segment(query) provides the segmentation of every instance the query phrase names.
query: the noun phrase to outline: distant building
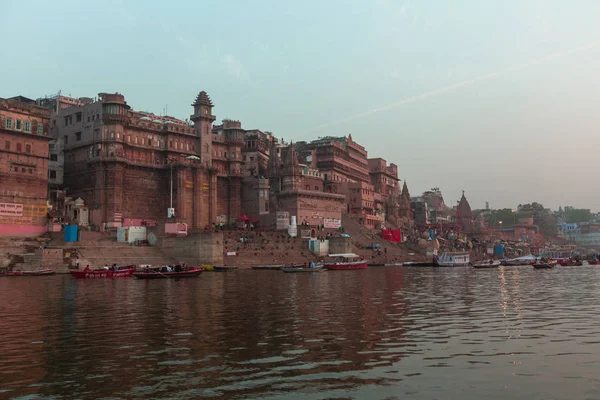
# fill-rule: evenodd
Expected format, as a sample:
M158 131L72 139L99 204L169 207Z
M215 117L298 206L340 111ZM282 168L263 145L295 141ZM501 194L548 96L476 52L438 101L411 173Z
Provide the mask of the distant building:
M0 235L38 235L47 231L48 215L47 201L48 197L48 171L49 143L51 139L49 135L49 122L50 114L48 109L37 105L35 101L21 96L7 99L0 98Z
M470 206L465 196L463 190L462 196L458 204L456 211L456 219L458 224L462 227L462 231L466 234L470 234L474 232L474 220L472 211Z

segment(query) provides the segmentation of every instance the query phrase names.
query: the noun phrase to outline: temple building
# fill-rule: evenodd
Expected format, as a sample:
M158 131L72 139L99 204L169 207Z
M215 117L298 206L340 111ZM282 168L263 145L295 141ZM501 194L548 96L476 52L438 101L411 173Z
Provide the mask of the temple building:
M471 234L474 230L474 220L472 211L463 191L462 196L460 200L456 209L456 217L457 223L461 226L462 230L465 234Z
M49 144L51 140L48 129L50 114L47 108L37 105L35 101L21 96L6 99L0 98L0 235L38 235L46 232L48 221L47 217Z
M407 185L406 180L404 180L403 188L399 197L399 208L398 210L399 222L405 225L410 225L413 220L414 222L414 214L413 210L411 206L411 200L409 191Z
M69 196L83 199L90 208L91 225L117 227L125 218L166 223L167 217L188 224L190 230L198 230L216 221L217 215L226 215L228 219L237 217L241 211L241 149L244 137L239 123L226 121L214 132L212 127L215 117L212 112L213 104L206 92L200 92L192 106L191 123L171 117L132 110L121 94L100 93L97 100L80 101L66 107L55 107L52 123L54 139L61 140L64 146L64 184L68 189ZM217 195L226 200L217 204Z

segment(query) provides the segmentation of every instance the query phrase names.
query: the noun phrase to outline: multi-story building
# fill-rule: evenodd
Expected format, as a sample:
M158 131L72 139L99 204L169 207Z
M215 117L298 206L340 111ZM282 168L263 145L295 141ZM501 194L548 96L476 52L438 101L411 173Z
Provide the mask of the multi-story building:
M388 166L386 160L381 158L368 159L369 171L372 184L376 193L381 193L381 207L385 212L386 218L394 223L398 223L399 213L399 200L400 192L397 165L392 163Z
M308 143L303 143L300 150L303 155L314 150L314 156L316 159L316 166L323 175L324 181L325 191L331 193L340 193L346 195L348 194L348 184L352 182L360 182L371 183L371 179L369 173L369 165L367 159L367 152L365 148L352 140L352 136L348 134L348 137L327 137L318 139Z
M48 127L50 114L47 108L37 105L35 101L21 96L0 100L0 235L38 235L47 231L48 215L47 203L48 195L48 165L50 137Z
M252 176L266 176L268 165L270 146L272 136L269 132L264 133L257 129L245 130L245 145L242 149L242 160L244 164L243 171L243 177Z
M212 127L212 167L216 169L217 177L217 196L218 200L216 204L218 217L222 221L234 222L237 217L241 216L242 210L241 200L242 194L242 167L243 163L242 154L242 149L245 143L245 132L242 128L240 122L226 119L219 125Z
M348 206L348 210L350 213L359 215L359 220L370 228L378 228L385 220L385 216L383 208L382 195L374 190L374 185L363 182L353 182L348 184L348 196L347 200Z
M275 217L277 212L288 212L290 216L296 216L299 224L305 222L313 226L324 224L328 221L337 221L338 226L341 222L341 216L344 205L345 195L323 191L324 178L321 172L309 166L300 164L293 144L283 151L283 163L277 155L277 143L272 139L270 150L269 166L267 172L269 179L270 205L271 217ZM276 222L272 220L270 224Z
M213 105L206 92L200 92L193 104L192 123L167 116L158 116L150 113L135 111L127 104L123 95L101 93L97 100L83 101L64 107L56 107L52 123L56 139L61 139L64 146L64 185L72 198L81 197L91 209L90 218L94 226L119 226L123 218L142 219L148 222L167 219L170 209L174 209L177 220L187 222L191 229L200 229L216 220L217 210L217 178L227 178L228 171L240 171L241 155L238 151L232 163L225 162L225 171L218 155L213 167L213 151L221 151L221 140L217 139L213 150L213 138L219 134L211 134L215 118L212 112Z

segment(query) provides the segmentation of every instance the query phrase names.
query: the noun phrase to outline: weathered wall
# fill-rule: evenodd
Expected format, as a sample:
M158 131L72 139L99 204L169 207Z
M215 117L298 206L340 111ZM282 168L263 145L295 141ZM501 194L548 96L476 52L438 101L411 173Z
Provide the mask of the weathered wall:
M351 238L347 237L333 237L329 239L329 254L343 254L352 253L353 251L352 245Z
M174 258L178 262L183 262L187 264L195 266L208 265L223 265L223 235L220 231L215 233L196 233L184 238L165 238L157 243L161 250L170 257Z

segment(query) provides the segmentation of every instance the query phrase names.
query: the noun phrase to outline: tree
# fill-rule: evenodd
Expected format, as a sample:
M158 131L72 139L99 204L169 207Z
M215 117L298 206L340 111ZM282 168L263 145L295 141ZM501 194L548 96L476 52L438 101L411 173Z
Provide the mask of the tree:
M593 219L592 212L588 209L580 209L569 206L566 206L564 209L565 219L567 223L576 223L587 222Z

